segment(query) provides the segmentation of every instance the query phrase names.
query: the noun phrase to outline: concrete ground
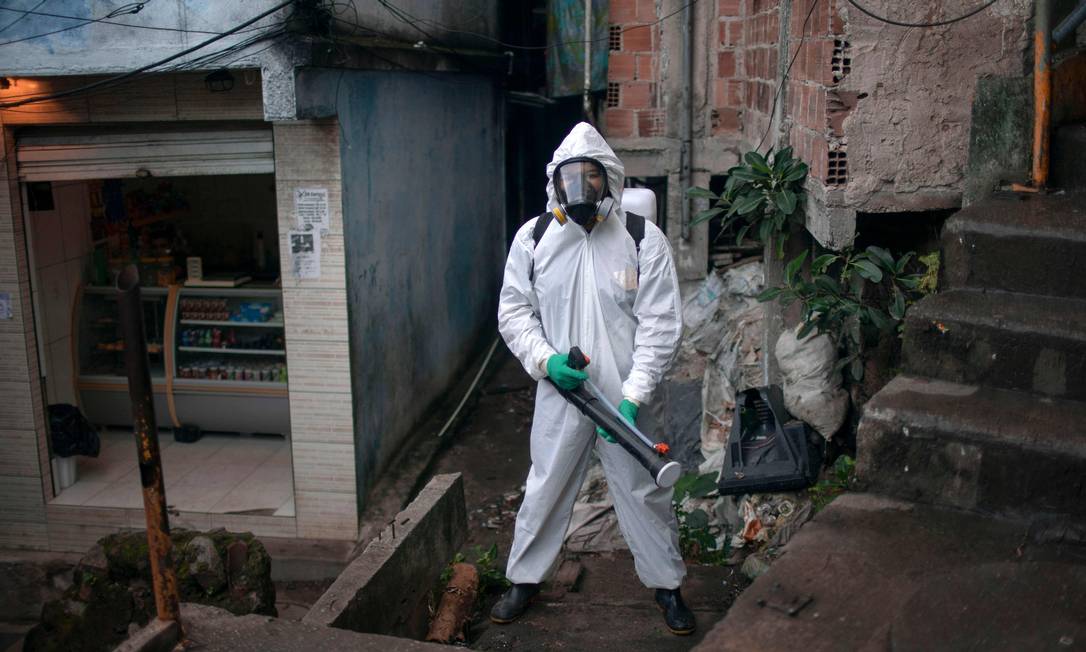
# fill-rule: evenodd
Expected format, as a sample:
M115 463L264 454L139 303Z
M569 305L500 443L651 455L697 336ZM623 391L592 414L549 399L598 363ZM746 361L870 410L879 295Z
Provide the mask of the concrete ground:
M699 628L692 636L678 637L667 632L651 591L642 586L634 573L632 556L626 551L611 553L566 555L563 562L571 569L581 566L578 581L551 582L521 620L509 625L492 625L486 615L500 593L487 594L469 632L469 647L482 650L547 650L551 649L638 650L686 650L696 645L727 609L748 582L735 568L690 565L683 595L697 616ZM463 473L470 532L461 553L473 563L479 550L497 543L499 558L496 568L503 571L512 538L515 516L530 463L528 444L535 384L502 346L475 399L461 415L446 447L440 451L429 473Z
M949 509L943 509L866 494L845 494L814 518L782 549L782 555L737 601L726 617L707 634L699 650L725 651L940 650L1086 650L1086 547L1053 541L1039 543L1027 525Z

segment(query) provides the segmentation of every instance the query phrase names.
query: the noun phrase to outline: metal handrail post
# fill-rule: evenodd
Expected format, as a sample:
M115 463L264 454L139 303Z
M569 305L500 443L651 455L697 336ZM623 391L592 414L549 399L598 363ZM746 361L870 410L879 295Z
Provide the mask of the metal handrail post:
M138 270L135 265L128 265L118 277L116 285L121 327L124 341L125 363L133 416L133 428L136 438L154 594L158 618L167 621L176 621L181 628L178 584L172 561L172 550L152 389L143 322Z

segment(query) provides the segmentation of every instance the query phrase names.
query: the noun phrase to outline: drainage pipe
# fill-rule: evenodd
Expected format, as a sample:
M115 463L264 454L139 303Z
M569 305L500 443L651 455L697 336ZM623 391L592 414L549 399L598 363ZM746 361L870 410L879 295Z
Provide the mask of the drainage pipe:
M1049 171L1051 106L1052 102L1051 33L1051 0L1036 0L1034 20L1034 112L1033 159L1031 179L1033 187L1038 189L1046 187Z
M161 461L145 337L138 270L135 265L128 265L119 276L116 284L120 323L124 342L124 354L138 455L154 594L159 621L176 621L181 626L178 586L172 560L172 542L170 538Z
M1086 0L1082 0L1075 10L1064 19L1052 32L1052 41L1057 43L1063 41L1067 36L1071 35L1082 22L1086 20Z
M692 80L693 72L693 54L692 39L694 16L692 8L693 2L688 2L683 9L682 34L682 55L683 65L682 76L683 90L680 111L680 124L682 135L680 154L680 190L681 204L680 225L681 239L685 242L689 242L691 237L690 216L691 200L685 193L692 184L691 177L691 169L693 122Z

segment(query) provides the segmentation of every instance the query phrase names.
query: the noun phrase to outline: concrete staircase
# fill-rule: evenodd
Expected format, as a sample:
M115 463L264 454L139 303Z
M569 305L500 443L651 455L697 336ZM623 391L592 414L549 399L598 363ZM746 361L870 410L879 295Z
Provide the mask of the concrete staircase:
M858 435L858 475L870 491L911 501L975 511L1036 523L1086 524L1086 195L998 195L959 212L946 223L943 236L944 277L941 292L916 304L907 316L903 349L904 372L866 404Z
M1086 649L1086 392L1086 194L993 197L959 212L944 226L942 291L918 303L907 313L902 373L866 404L858 435L857 471L867 493L846 493L801 528L769 570L748 588L696 649L705 651L978 650Z

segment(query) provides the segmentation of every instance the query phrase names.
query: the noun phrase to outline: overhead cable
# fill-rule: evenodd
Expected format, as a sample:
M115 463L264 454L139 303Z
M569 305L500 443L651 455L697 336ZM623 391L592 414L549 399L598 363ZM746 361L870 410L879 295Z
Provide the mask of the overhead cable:
M0 42L0 46L8 45L36 39L80 28L92 23L122 15L126 15L139 13L147 3L145 2L137 2L122 6L114 10L100 18L92 18L78 19L84 21L79 24L48 32L28 36L4 42Z
M35 10L46 1L42 0L33 9L24 11L7 7L0 7L0 11L14 12L23 14L23 16L15 20L11 25L27 15L31 15L55 18L66 20L72 20L83 21L80 25L67 28L72 29L93 23L148 30L182 33L218 35L218 31L192 29L186 29L153 25L144 25L114 21L106 17L98 18L91 18L46 12ZM26 40L56 33L56 31L29 37ZM263 27L256 27L251 30L260 29ZM6 28L0 28L0 32L4 31ZM117 15L114 11L109 15Z
M34 10L38 9L46 0L40 0L36 5L29 10L19 10L0 7L3 10L22 13L22 14L7 24L0 28L0 32L6 31L6 30L22 20L28 15L34 13Z
M0 103L0 109L6 109L37 102L62 98L106 86L111 86L185 56L221 39L238 32L252 24L294 3L294 0L286 0L231 29L210 38L196 45L132 71L80 87L36 97L32 97L11 102Z
M850 4L864 14L874 19L887 24L902 27L928 28L948 25L965 20L983 11L994 4L998 0L988 0L976 8L962 15L952 18L939 21L920 23L915 23L903 22L877 15L870 10L860 4L855 0L845 0Z

